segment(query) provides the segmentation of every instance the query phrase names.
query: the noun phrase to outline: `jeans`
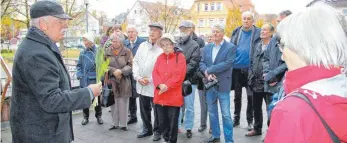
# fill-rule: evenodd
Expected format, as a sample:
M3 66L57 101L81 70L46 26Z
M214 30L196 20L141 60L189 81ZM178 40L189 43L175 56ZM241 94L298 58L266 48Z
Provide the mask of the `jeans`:
M197 87L196 85L192 85L192 92L191 94L184 97L185 114L184 125L186 130L192 130L192 129L194 125L194 103L195 95ZM179 115L179 118L178 123L179 121L178 127L180 127L182 116L182 110Z
M211 89L207 91L206 99L208 106L207 104L209 115L209 116L212 128L212 137L215 138L220 138L220 128L218 110L218 103L220 104L220 108L221 108L223 127L225 140L226 143L233 143L233 124L231 116L230 107L230 92L218 92L215 88L211 88Z

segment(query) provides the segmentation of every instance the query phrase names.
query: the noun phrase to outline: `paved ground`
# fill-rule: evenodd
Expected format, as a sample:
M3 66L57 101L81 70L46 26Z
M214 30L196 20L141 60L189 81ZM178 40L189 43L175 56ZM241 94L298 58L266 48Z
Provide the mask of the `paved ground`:
M78 114L73 116L75 139L74 143L140 143L153 143L152 138L153 137L149 137L141 139L136 138L136 135L142 131L142 123L140 117L140 113L138 110L138 118L140 119L138 123L134 124L128 126L129 130L127 131L117 130L109 131L108 129L111 123L111 116L107 108L103 109L103 113L104 125L99 125L97 124L92 111L89 124L82 126L81 124L82 118L82 114ZM246 97L243 97L242 105L241 126L234 128L234 139L235 143L261 143L263 138L264 138L267 127L264 119L264 122L263 136L253 137L245 137L244 134L248 131L246 130L247 124L245 117L246 105L247 101ZM210 135L207 130L201 133L197 131L200 124L200 112L199 99L196 94L195 103L195 122L193 132L193 138L187 139L184 132L178 135L178 143L199 143L204 141L208 139ZM11 134L10 129L6 129L1 131L1 138L4 143L11 143ZM233 113L234 109L233 104L233 92L231 95L231 112ZM266 117L266 112L264 112L264 118ZM265 106L263 106L263 111L265 111ZM224 142L222 135L222 142ZM245 96L245 90L244 93Z

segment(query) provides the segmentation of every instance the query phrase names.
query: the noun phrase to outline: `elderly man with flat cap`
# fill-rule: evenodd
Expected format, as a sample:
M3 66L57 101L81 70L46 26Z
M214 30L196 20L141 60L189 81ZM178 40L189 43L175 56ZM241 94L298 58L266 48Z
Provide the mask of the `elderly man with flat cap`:
M30 9L31 26L27 34L18 49L14 60L13 69L13 90L11 107L10 122L12 134L12 143L70 143L74 138L73 133L72 118L71 111L90 107L93 97L99 96L102 88L101 84L92 84L84 88L72 90L69 73L64 65L62 57L56 43L64 38L64 33L67 28L67 20L71 19L68 15L64 13L62 6L55 2L49 1L40 1L33 4Z
M160 23L153 23L149 25L150 30L149 35L149 40L145 42L141 43L133 60L133 78L137 81L136 86L136 90L139 95L141 117L143 122L143 131L137 135L138 138L142 138L148 136L154 135L153 141L159 141L161 138L161 134L159 130L159 125L157 111L153 104L154 90L155 89L152 77L152 73L157 57L164 51L155 43L162 37L162 33L163 27ZM153 107L154 113L154 127L152 127L151 118L151 111Z

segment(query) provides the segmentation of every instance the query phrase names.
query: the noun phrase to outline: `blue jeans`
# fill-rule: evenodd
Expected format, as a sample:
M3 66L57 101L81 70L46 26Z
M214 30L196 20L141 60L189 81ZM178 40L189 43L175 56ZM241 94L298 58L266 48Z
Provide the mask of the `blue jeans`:
M192 92L191 94L184 97L185 114L184 124L185 128L185 130L192 130L192 129L194 125L194 103L195 95L197 87L196 85L192 85ZM180 110L179 118L178 123L179 121L178 125L180 128L182 116L182 110Z
M212 129L212 137L216 138L220 138L220 128L218 110L218 102L219 102L221 110L222 116L223 126L225 141L227 143L233 143L233 124L231 116L230 107L230 91L228 92L219 92L214 88L212 88L207 91L206 98L211 125Z

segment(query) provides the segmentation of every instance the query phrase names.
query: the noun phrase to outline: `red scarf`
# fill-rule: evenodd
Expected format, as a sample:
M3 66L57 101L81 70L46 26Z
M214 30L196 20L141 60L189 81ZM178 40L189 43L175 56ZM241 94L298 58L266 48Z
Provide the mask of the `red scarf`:
M308 83L316 81L321 79L328 78L341 74L341 67L332 67L329 69L326 68L322 66L321 67L315 66L306 66L292 71L288 71L285 76L284 83L284 90L286 94L288 94Z

